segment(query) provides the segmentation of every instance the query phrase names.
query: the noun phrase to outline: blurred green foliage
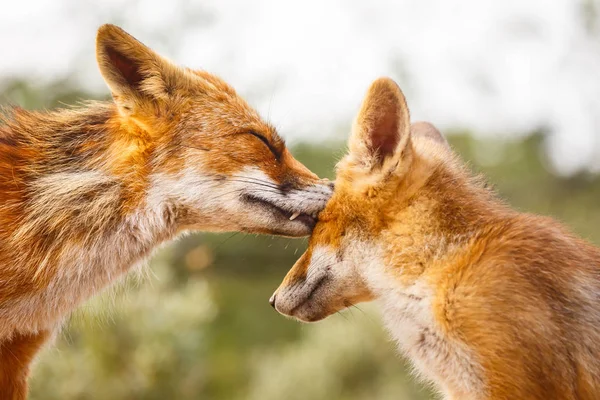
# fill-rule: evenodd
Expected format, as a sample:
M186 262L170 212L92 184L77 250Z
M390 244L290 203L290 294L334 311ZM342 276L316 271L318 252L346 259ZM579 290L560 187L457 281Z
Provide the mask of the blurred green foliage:
M82 307L39 358L31 380L31 398L35 400L94 399L129 400L188 399L311 400L430 399L433 393L408 376L409 368L387 337L372 306L366 305L351 309L317 324L305 325L281 317L270 308L266 300L306 246L306 241L238 234L199 234L184 238L161 251L145 272L136 274ZM450 136L451 143L476 172L483 173L506 201L521 210L551 215L565 222L576 232L595 243L600 243L600 177L592 175L556 176L545 159L543 134L534 134L519 140L475 139L466 133L456 132ZM33 88L23 83L15 83L4 89L5 98L26 107L52 106L88 96L62 90L54 91L54 97L47 97L48 88ZM297 145L292 152L319 176L334 177L333 167L345 151L342 143L316 145Z

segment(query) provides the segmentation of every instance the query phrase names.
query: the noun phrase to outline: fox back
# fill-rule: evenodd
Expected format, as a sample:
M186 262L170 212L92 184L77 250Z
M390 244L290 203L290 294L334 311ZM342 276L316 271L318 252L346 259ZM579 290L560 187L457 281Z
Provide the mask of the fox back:
M305 321L316 321L355 303L378 299L387 328L420 376L432 382L449 399L600 399L600 251L549 218L515 212L506 206L459 161L439 132L429 123L411 123L404 96L395 83L388 79L379 79L371 86L355 122L349 144L349 153L338 166L335 194L320 215L307 251L292 268L270 301L278 311Z
M36 350L76 305L101 289L143 260L160 244L185 231L238 231L296 236L308 235L314 226L316 214L331 195L331 185L321 180L293 158L273 126L267 123L224 81L209 73L176 66L115 26L105 25L98 30L97 57L100 70L111 91L114 101L88 103L76 108L45 112L27 111L16 107L4 109L0 129L0 398L23 397L27 366Z

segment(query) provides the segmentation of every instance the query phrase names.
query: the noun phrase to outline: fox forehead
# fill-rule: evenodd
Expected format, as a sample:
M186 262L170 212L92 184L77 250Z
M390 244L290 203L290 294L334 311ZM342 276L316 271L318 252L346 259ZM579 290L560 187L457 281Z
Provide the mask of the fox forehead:
M332 197L319 216L319 221L315 227L311 240L311 245L324 244L337 249L342 247L344 239L348 236L374 237L383 229L386 224L385 212L382 208L382 199L357 191L344 182L336 181L336 188Z

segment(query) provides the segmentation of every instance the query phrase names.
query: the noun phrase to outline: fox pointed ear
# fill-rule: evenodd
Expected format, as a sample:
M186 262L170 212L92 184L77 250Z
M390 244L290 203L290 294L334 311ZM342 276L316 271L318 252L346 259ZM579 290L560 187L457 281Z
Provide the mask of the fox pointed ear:
M432 124L428 122L422 121L412 123L411 128L411 134L413 138L424 138L435 142L446 147L450 147L446 139L438 129Z
M410 147L410 119L409 112L404 95L396 83L391 78L380 78L372 83L363 102L359 113L354 122L352 134L349 141L350 156L355 165L360 165L369 169L382 168L392 160L395 166L403 156L406 149Z
M97 61L102 75L110 89L114 99L122 112L129 113L134 112L135 108L145 102L167 97L173 91L177 76L180 72L178 67L163 58L120 28L114 25L106 24L99 28L96 41L96 51Z

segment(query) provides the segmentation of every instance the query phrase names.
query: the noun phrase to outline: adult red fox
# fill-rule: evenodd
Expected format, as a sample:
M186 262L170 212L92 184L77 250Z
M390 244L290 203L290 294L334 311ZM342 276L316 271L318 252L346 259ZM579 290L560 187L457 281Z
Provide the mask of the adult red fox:
M349 153L338 165L335 193L320 215L307 250L290 271L270 301L278 311L304 321L316 321L358 302L379 299L386 327L420 375L434 383L446 399L463 400L559 400L600 400L600 251L549 218L519 213L508 208L467 171L435 128L427 123L410 124L409 113L402 92L394 82L384 78L372 84L356 119L349 142Z
M295 236L308 235L314 226L316 213L323 208L332 191L329 183L322 181L292 157L274 128L265 122L229 85L211 74L177 66L160 56L116 26L104 25L98 31L96 46L100 70L113 95L114 102L94 102L79 108L45 112L33 112L16 108L6 109L0 127L0 399L22 399L26 397L29 364L38 350L77 305L147 258L158 245L187 230L218 231L238 231Z

